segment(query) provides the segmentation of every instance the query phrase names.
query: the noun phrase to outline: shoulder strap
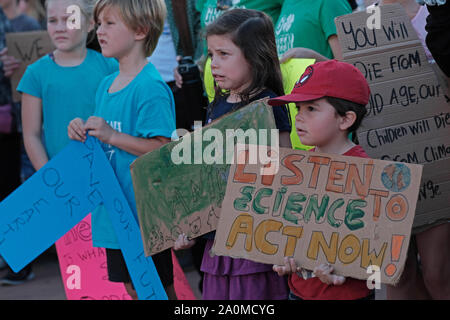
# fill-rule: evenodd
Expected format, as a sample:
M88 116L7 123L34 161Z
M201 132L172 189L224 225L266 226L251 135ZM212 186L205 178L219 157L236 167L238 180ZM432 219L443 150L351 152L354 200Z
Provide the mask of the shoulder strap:
M182 48L184 56L193 56L194 52L188 21L187 12L186 0L172 0L172 5L174 20L178 30L180 44Z

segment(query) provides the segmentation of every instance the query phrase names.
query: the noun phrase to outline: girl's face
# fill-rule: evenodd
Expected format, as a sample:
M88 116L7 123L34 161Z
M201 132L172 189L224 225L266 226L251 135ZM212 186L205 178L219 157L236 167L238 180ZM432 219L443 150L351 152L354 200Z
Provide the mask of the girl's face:
M236 46L228 36L224 35L212 35L207 38L208 48L208 53L211 58L211 68L213 77L217 84L221 89L230 90L230 93L241 93L245 88L249 86L252 80L251 73L251 68L244 56L240 48Z
M67 13L67 8L72 5L78 5L76 2L63 0L52 0L48 2L47 9L47 29L51 39L56 48L61 51L70 52L82 47L85 47L88 33L93 27L93 21L89 22L86 19L83 14L76 18L80 19L79 28L73 28L72 26L77 25L76 21L72 21L75 15L71 12Z
M296 103L298 110L295 120L296 131L302 143L307 145L319 147L323 149L334 143L335 139L339 137L341 132L347 133L343 127L343 117L337 114L335 108L324 98L312 101Z
M128 55L134 47L136 43L136 33L127 26L123 21L117 8L112 6L106 8L100 12L97 23L98 25L97 32L98 40L102 50L102 54L106 57L113 57L119 59Z

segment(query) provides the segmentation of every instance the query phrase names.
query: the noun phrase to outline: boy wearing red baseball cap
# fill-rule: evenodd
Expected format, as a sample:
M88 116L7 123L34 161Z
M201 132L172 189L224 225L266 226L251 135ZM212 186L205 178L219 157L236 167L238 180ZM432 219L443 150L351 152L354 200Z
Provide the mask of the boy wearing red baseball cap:
M273 106L295 102L298 109L295 122L296 130L303 144L315 146L312 151L369 158L362 147L353 143L348 137L350 132L356 131L366 113L366 106L369 100L370 90L365 78L357 68L350 64L334 60L329 60L309 66L305 71L293 89L291 94L271 99L267 102ZM297 267L293 258L285 257L285 265L272 267L280 276L289 274L290 299L317 300L348 300L373 298L371 291L367 288L366 281L343 277L333 274L333 267L327 264L322 264L314 269L314 276L309 272Z

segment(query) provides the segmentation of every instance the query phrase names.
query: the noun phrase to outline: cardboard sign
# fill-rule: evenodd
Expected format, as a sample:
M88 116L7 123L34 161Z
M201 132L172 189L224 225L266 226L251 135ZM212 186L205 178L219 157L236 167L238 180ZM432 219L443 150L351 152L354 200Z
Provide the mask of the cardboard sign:
M102 203L108 211L133 283L139 299L168 299L152 260L145 257L138 225L111 167L97 139L89 137L84 144L73 141L55 157L4 200L0 204L0 253L14 271L19 271L65 234L98 206Z
M16 90L17 87L28 65L33 63L40 58L54 50L55 48L49 36L47 31L33 31L30 32L6 33L6 45L8 49L8 55L13 56L21 62L20 67L15 71L11 77L11 83L14 102L21 102L21 95Z
M275 165L237 164L231 166L227 189L212 251L217 255L225 255L265 263L282 265L284 256L293 256L299 266L311 270L323 263L332 264L337 274L365 280L373 274L366 271L369 266L377 266L381 272L381 282L393 284L397 282L404 268L423 166L401 163L280 148L279 163ZM242 161L248 150L241 150L236 153Z
M191 239L215 230L226 188L229 166L226 159L233 159L234 145L238 135L238 128L245 139L245 133L256 132L257 143L270 143L272 134L271 130L276 128L272 108L262 101L257 101L232 113L226 115L205 127L186 134L180 140L169 143L159 149L138 158L131 166L133 183L141 231L146 255L152 255L173 246L180 233L185 233ZM209 164L204 161L206 156L212 155L219 157L218 162ZM267 135L260 136L260 131L254 129L266 129ZM279 133L274 129L277 138Z
M131 300L131 298L127 293L123 284L108 281L106 258L106 253L104 248L96 248L92 247L91 216L90 214L85 218L59 240L55 243L60 266L60 269L67 300Z
M379 6L381 21L380 28L370 29L367 24L371 18L371 14L360 12L336 18L336 26L345 61L354 65L364 74L370 86L371 94L367 109L368 113L357 134L359 142L370 157L386 160L423 164L424 168L414 227L418 227L435 224L450 219L450 99L445 87L440 85L437 77L427 59L420 41L408 17L400 4Z

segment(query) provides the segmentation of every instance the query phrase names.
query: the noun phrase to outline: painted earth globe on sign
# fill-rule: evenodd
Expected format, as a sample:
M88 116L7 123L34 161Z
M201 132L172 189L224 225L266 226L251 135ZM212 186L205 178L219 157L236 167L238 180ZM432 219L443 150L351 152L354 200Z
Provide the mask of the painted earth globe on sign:
M410 174L411 176L410 170L406 165L398 163L394 163L396 164L391 164L385 167L381 175L381 180L384 186L389 190L395 192L401 192L405 190L409 187L410 183Z

